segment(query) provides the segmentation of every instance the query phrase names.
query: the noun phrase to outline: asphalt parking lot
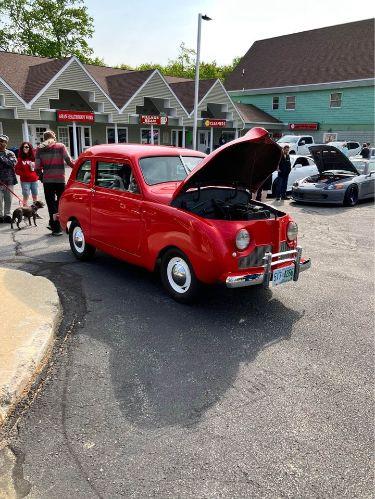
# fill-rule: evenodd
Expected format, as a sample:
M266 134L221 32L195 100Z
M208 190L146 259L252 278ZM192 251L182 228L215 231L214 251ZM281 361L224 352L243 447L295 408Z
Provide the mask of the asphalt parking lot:
M284 205L298 223L304 254L312 258L312 270L301 275L299 282L277 287L231 290L210 287L197 305L181 306L166 296L157 277L99 253L92 263L77 263L69 251L67 236L52 238L43 227L45 220L39 222L39 227L12 232L8 226L0 225L1 265L27 270L49 278L56 284L62 300L65 314L54 359L30 407L19 413L18 423L8 435L10 447L17 456L16 474L20 497L46 498L133 497L184 497L193 498L240 497L373 497L373 393L374 351L373 347L374 209L371 201L352 208L301 206L286 201Z

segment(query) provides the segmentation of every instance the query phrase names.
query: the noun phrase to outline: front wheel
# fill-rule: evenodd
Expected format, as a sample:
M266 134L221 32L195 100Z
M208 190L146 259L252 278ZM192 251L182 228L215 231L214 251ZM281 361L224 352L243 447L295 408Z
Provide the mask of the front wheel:
M177 250L171 249L162 257L161 266L161 279L164 287L173 299L182 303L190 303L196 296L199 289L199 282L196 277L188 258L181 251Z
M349 186L345 194L344 200L343 204L345 205L343 206L349 206L351 207L356 205L358 201L358 189L356 186L352 185L353 186Z
M86 241L83 229L77 221L73 221L70 225L69 230L69 240L71 249L74 255L78 260L85 261L89 260L95 255L96 248L86 242Z

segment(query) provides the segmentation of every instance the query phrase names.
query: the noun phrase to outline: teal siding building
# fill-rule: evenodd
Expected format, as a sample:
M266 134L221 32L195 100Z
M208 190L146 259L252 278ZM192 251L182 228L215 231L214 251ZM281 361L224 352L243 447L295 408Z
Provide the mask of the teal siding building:
M295 134L312 134L317 142L333 140L353 140L374 142L375 81L374 76L374 19L298 33L256 42L242 59L225 83L231 97L237 103L255 106L281 122L279 134L294 130Z

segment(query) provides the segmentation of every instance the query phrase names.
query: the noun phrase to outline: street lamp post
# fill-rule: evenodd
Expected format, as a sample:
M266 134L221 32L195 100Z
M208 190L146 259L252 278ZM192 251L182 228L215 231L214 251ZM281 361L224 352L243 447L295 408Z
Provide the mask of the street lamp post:
M200 54L201 30L201 23L202 19L208 21L212 19L206 15L199 13L198 16L198 22L197 43L196 60L195 79L195 83L194 106L194 111L193 134L193 149L196 150L197 148L197 132L198 110L198 105L199 83L199 76Z

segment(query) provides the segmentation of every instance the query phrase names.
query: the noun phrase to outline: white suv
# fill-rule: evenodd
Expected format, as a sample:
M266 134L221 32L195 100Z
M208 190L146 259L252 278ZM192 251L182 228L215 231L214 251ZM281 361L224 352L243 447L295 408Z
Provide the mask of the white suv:
M327 146L328 145L334 146L340 150L342 150L343 144L347 143L348 153L348 157L350 157L355 156L359 154L362 148L360 143L355 141L334 141L332 142L328 142Z
M310 155L309 146L314 145L314 139L312 136L304 135L286 135L282 137L277 141L279 146L283 147L287 145L290 149L289 154L295 155L293 154Z

